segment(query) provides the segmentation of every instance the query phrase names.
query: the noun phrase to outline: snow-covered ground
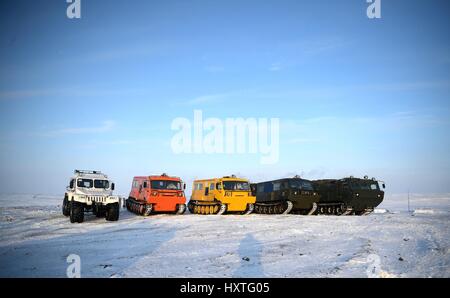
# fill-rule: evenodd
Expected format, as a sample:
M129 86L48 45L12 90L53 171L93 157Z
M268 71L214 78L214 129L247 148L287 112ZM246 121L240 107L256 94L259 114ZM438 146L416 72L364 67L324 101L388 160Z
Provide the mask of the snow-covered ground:
M61 197L38 195L0 195L0 277L66 277L67 257L74 253L81 257L81 277L350 277L378 276L383 277L450 277L450 194L429 196L411 195L411 212L408 211L407 195L390 195L374 214L365 217L305 216L292 215L284 216L251 215L247 216L199 216L188 214L182 216L162 215L143 218L122 210L120 221L112 223L89 215L83 224L71 224L60 212Z

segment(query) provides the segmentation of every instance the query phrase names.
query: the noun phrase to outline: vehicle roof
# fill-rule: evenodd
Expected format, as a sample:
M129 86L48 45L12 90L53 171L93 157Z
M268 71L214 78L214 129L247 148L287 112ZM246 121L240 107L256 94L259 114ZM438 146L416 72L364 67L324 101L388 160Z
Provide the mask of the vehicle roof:
M233 177L229 176L231 177L226 176L226 177L217 178L203 179L198 179L193 181L196 182L202 182L219 181L234 181L245 182L249 182L249 180L244 178Z
M352 181L350 180L358 181L375 182L376 182L378 181L374 178L369 179L368 177L367 179L365 178L350 177L346 177L339 180L344 181Z
M311 182L310 180L298 177L293 177L291 178L284 178L273 180L271 180L260 182L255 183L255 184L259 184L271 182L280 182L284 181L299 180Z
M80 178L91 179L108 179L108 176L104 174L99 173L95 174L89 173L78 173L73 176L72 175L72 179Z
M311 182L318 183L326 183L338 181L337 179L320 179L318 180L314 180Z
M181 178L177 177L173 177L165 175L151 175L149 176L136 176L135 175L134 180L159 180L176 181L181 181Z
M312 182L317 183L331 183L339 181L343 182L352 181L358 181L375 182L379 182L375 179L370 179L351 177L343 177L345 178L337 179L327 179L315 180Z

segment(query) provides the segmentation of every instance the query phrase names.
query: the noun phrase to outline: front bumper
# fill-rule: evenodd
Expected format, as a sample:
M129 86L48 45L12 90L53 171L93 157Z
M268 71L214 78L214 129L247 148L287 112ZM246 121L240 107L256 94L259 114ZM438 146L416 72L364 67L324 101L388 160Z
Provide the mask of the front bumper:
M222 203L227 205L227 211L232 212L242 212L247 210L247 205L250 204L255 204L256 200L256 197L250 196L233 196L231 197L223 197L222 202Z
M177 206L179 205L186 204L186 199L183 195L182 197L176 196L170 196L167 195L163 196L151 197L147 200L147 204L152 204L153 206L153 210L157 212L172 212L177 211Z
M109 196L89 195L75 195L73 201L74 201L85 204L89 206L94 205L92 204L99 205L106 205L114 203L119 203L120 199L118 196Z

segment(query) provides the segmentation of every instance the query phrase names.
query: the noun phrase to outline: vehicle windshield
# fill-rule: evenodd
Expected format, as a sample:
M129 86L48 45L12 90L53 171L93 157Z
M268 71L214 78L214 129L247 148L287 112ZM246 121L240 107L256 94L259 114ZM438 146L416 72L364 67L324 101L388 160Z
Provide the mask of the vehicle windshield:
M93 180L91 179L78 179L77 182L77 187L86 188L92 188L93 186Z
M158 180L154 180L152 181L151 182L151 187L152 189L167 190L180 190L182 189L181 182L177 181L172 181Z
M84 179L78 179L77 182L77 187L84 188L93 188L93 187L97 189L108 189L110 186L110 182L107 180L102 180Z
M292 189L296 189L308 191L314 191L312 183L309 181L303 180L299 180L295 179L297 180L290 180L290 188Z
M224 180L223 185L224 190L231 191L248 191L250 190L250 186L248 182L234 181L225 181Z
M108 180L94 180L94 188L101 189L108 189L110 184Z
M351 183L351 188L354 190L380 190L378 183L379 182L374 181L368 182L359 182L355 181Z

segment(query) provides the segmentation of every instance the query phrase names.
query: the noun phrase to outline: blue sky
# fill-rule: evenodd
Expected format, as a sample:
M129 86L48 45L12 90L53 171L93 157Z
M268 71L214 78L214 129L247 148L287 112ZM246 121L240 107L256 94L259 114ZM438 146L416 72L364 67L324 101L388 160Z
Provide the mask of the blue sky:
M0 3L0 163L0 192L62 193L74 168L104 170L116 181L120 193L127 194L133 176L166 172L181 177L189 183L194 179L235 173L257 181L299 174L309 179L367 175L385 180L390 193L412 192L433 193L450 192L450 97L450 44L449 23L450 3L446 1L382 0L382 19L372 20L366 17L367 2L362 0L342 1L82 1L82 19L67 19L65 1L35 1L13 0ZM261 165L257 154L174 155L169 144L172 138L171 121L177 117L193 118L194 109L201 109L205 117L263 117L280 119L280 159L276 165Z

